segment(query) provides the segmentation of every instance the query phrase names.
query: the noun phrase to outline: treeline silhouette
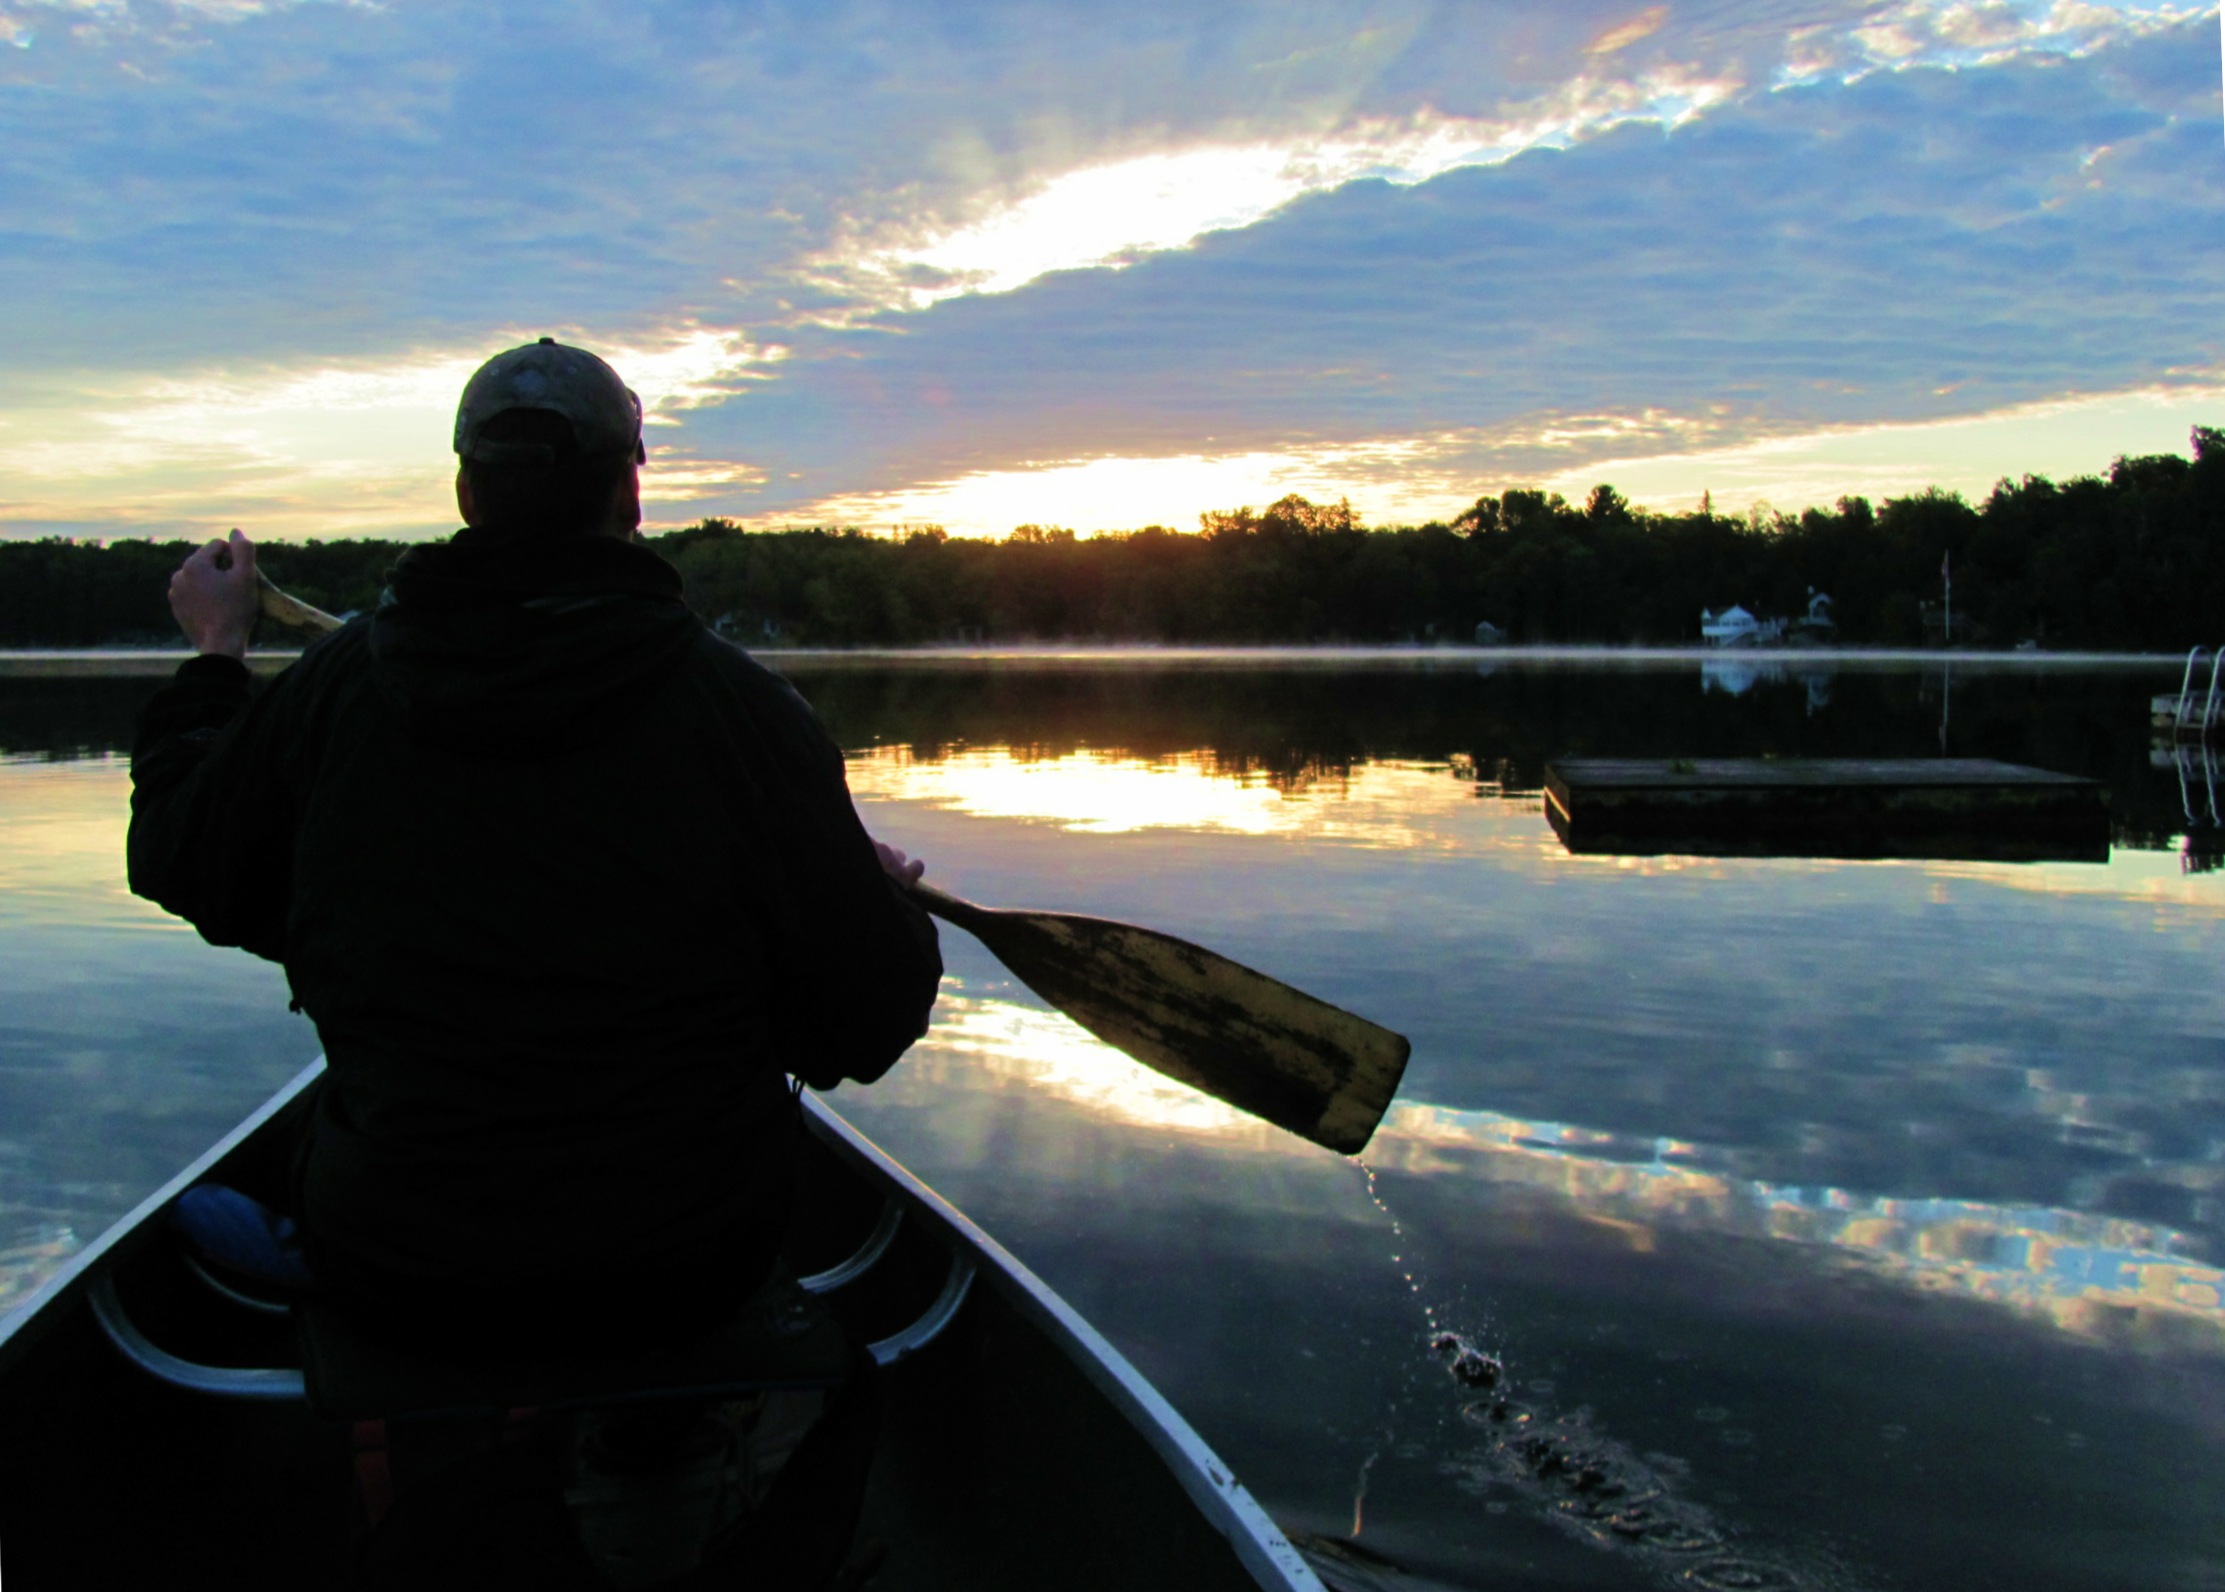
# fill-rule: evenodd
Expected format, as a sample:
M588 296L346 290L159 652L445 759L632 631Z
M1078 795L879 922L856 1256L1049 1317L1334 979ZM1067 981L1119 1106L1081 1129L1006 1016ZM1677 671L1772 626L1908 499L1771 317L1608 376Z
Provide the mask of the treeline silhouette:
M1195 534L1158 527L1086 538L1056 527L1022 526L1002 540L951 537L931 528L894 540L836 528L753 533L717 518L651 540L681 571L694 609L746 645L829 646L1077 640L1219 643L1468 641L1486 621L1516 642L1687 643L1697 640L1700 611L1738 603L1762 617L1802 615L1813 591L1830 595L1840 642L1913 646L1939 636L1943 563L1952 568L1953 639L1966 643L2166 651L2217 643L2225 623L2225 431L2198 427L2192 454L2119 458L2105 477L2002 482L1980 506L1938 489L1873 504L1857 496L1799 514L1651 513L1602 485L1581 506L1540 490L1511 490L1479 501L1448 523L1368 529L1349 508L1288 497L1266 509L1205 513ZM51 540L0 545L0 646L75 646L172 640L165 581L190 544ZM266 545L264 567L298 596L339 613L373 606L404 544L373 539Z

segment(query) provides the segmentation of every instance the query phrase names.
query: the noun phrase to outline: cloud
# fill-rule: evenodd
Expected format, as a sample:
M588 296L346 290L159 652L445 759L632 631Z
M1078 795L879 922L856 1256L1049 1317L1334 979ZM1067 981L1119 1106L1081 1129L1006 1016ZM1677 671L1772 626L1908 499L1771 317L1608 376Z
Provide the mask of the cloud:
M72 386L51 385L0 410L0 480L10 487L0 517L41 527L65 524L107 534L130 526L191 534L241 523L265 535L427 534L452 528L450 439L458 393L489 350L427 350L384 363L333 363L293 369L214 369L124 380L91 378ZM649 347L603 346L643 399L654 468L648 484L655 502L685 502L707 493L757 484L760 474L744 464L700 457L675 435L680 413L723 397L779 360L781 349L751 347L730 333L683 326ZM505 345L526 341L532 333L512 331L497 341Z
M1126 266L1141 254L1187 247L1209 232L1249 227L1298 198L1369 178L1412 185L1463 167L1496 165L1532 149L1565 148L1634 121L1676 127L1740 95L1760 61L1733 51L1705 67L1670 58L1620 75L1589 65L1540 93L1511 96L1490 115L1448 116L1429 108L1400 118L1351 116L1331 128L1267 141L1156 150L1056 173L972 220L921 235L917 216L893 224L896 240L851 239L816 264L818 279L841 292L913 310L964 292L1007 292L1055 270ZM1775 61L1774 82L1785 87L1834 74L1849 84L1877 70L2001 65L2025 57L2077 57L2116 42L2174 28L2206 12L2192 7L2112 8L2076 0L2054 0L2043 10L2011 0L1908 0L1853 25L1815 24L1796 30L1797 46ZM1612 56L1663 30L1671 9L1659 5L1608 27L1581 48L1584 57Z
M2026 0L1903 0L1833 40L1812 32L1801 40L1803 47L1787 64L1786 82L1830 74L1852 77L1876 68L1903 69L1916 66L1991 66L2037 55L2077 57L2112 43L2174 29L2211 13L2211 6L2095 4L2088 0L2050 0L2042 6Z
M1612 482L1634 501L1663 511L1695 507L1705 492L1723 509L1740 510L1759 500L1787 513L1857 494L1879 499L1936 486L1980 501L1999 480L2040 474L2058 480L2103 473L2119 455L2187 454L2191 427L2225 423L2225 370L2208 382L2154 387L2013 406L1988 414L1922 423L1849 426L1714 447L1651 454L1619 452L1543 477L1539 484L1577 500L1599 481Z
M112 46L124 41L154 40L171 47L180 46L207 25L234 24L297 4L358 4L364 0L138 0L7 0L0 4L0 39L26 50L39 41L41 33L60 34L80 42Z
M688 316L763 340L792 322L842 321L893 303L891 269L1010 287L1037 270L1124 260L1371 173L1404 182L1593 134L1632 116L1673 120L1741 85L1773 82L1796 35L1816 60L1865 60L1850 34L1879 13L1872 0L1754 0L1671 10L1650 32L1623 0L1580 0L1548 9L1355 0L1315 7L1237 4L1206 20L1171 0L1083 12L1047 1L970 7L707 8L682 1L515 0L471 6L0 0L18 49L0 52L0 372L29 367L374 353L534 320L591 324L627 336ZM1953 46L1958 29L1913 7L1897 66ZM2081 38L2148 24L2144 13L2085 6ZM1051 245L1081 212L1091 235ZM1109 186L1120 217L1088 215Z
M980 220L909 245L854 248L854 258L821 261L822 277L900 308L917 309L965 292L1007 292L1057 270L1125 266L1142 254L1185 248L1209 232L1247 228L1301 197L1370 178L1408 186L1462 167L1496 165L1527 150L1563 147L1627 122L1648 121L1674 127L1732 96L1743 85L1665 68L1628 80L1573 79L1548 97L1502 119L1454 118L1429 113L1340 127L1333 135L1279 144L1220 145L1151 153L1067 172Z
M738 511L989 472L1096 458L1225 457L1554 425L1571 416L1681 416L1695 447L1839 426L1946 419L2069 395L2115 392L2225 368L2225 175L2215 157L2215 76L2191 42L2208 43L2206 23L2093 52L1981 69L1892 72L1781 89L1666 131L1641 125L1409 186L1364 181L1296 201L1274 217L1111 272L1059 272L1005 295L954 298L906 319L902 337L860 330L800 336L783 380L696 420L709 450L740 448L772 469L766 494ZM1629 456L1603 435L1591 456Z
M0 239L0 495L20 522L95 513L82 463L128 433L169 462L121 496L118 514L188 514L194 492L292 516L446 515L431 484L382 496L413 426L447 405L289 409L285 383L464 361L543 327L601 347L668 350L691 329L759 353L665 403L658 438L676 502L756 517L1118 459L1321 482L1526 461L1524 435L1605 426L1535 458L1630 457L1633 445L1719 447L1794 432L1975 413L2064 394L2120 391L2217 364L2219 203L2211 13L2154 5L1737 0L1649 9L1621 0L1509 8L1382 0L1196 9L1168 0L1081 11L1045 0L788 9L512 0L475 6L1 2ZM162 382L218 393L205 415Z
M1669 15L1670 8L1666 5L1653 5L1629 20L1610 27L1595 37L1585 48L1585 53L1592 55L1612 54L1658 31Z

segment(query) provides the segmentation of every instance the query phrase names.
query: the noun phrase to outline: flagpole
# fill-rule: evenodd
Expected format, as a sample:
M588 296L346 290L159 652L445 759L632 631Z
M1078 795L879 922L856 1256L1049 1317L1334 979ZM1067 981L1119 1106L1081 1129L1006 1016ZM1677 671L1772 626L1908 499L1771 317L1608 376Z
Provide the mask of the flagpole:
M1943 643L1951 648L1952 640L1951 607L1951 570L1950 565L1951 553L1943 551L1942 566L1943 592Z

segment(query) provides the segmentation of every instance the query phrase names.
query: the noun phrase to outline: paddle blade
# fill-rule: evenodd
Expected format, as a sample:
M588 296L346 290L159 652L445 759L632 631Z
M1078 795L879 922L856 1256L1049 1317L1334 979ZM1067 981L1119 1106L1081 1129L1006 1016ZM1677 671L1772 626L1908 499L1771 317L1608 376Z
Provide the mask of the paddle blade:
M1365 1147L1399 1085L1411 1048L1405 1037L1190 942L1139 927L1070 914L983 908L916 886L922 905L973 933L1028 987L1097 1037L1152 1069L1332 1150L1353 1155Z

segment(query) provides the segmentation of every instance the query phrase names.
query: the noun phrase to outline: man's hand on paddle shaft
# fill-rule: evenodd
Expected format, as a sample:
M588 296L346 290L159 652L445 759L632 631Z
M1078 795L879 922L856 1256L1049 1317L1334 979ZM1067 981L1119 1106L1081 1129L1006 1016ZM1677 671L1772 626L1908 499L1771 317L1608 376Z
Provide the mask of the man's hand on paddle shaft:
M906 852L876 840L873 843L884 871L900 885L909 885L918 881L925 869L924 861L908 858Z
M259 588L253 544L236 528L226 540L212 540L192 554L171 578L168 596L172 612L189 642L202 654L219 654L243 660L259 609Z

